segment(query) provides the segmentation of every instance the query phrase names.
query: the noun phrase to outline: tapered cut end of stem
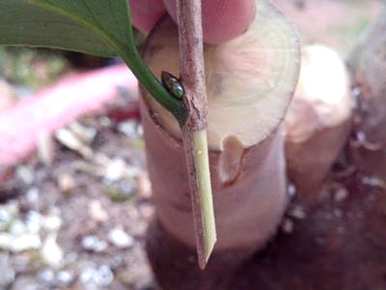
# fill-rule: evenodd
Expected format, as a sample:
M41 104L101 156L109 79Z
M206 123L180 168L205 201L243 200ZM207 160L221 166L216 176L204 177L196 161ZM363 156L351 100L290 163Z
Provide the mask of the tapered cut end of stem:
M183 132L183 140L185 151L185 158L187 162L187 168L189 179L193 213L193 221L195 230L196 242L196 247L198 255L198 263L201 269L204 269L214 247L216 240L216 228L211 183L207 134L207 102L204 63L201 0L178 0L177 5L178 33L180 52L180 65L181 78L185 87L185 91L183 95L183 100L189 114L186 123L180 124Z
M193 206L194 220L201 224L196 224L195 226L198 233L197 238L198 262L201 269L204 269L210 257L215 245L217 239L212 192L211 182L209 172L209 163L207 139L207 131L205 130L194 131L192 137L193 151L193 155L194 168L196 168L198 192L199 193L198 200L193 200ZM201 228L203 232L199 232Z

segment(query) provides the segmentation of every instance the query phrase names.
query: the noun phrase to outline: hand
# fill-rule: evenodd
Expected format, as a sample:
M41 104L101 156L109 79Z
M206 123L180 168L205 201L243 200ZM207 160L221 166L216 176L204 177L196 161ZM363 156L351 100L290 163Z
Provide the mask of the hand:
M204 41L208 43L220 43L236 37L246 31L249 25L255 17L255 0L202 0ZM157 22L162 15L167 11L175 21L176 17L176 0L129 0L132 11L134 24L140 31L149 32Z

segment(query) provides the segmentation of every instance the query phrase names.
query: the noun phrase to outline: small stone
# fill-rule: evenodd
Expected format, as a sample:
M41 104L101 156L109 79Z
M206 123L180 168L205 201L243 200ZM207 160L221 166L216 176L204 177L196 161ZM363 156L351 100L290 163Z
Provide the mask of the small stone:
M282 228L283 232L287 234L291 234L292 233L294 229L294 225L293 221L287 218L283 221L282 226Z
M95 138L97 134L97 130L95 128L91 127L87 127L77 122L74 122L69 125L69 129L78 137L82 140L81 141L87 144L91 144L92 142Z
M97 253L102 252L106 250L108 245L107 244L105 241L101 240L97 237L93 235L91 235L83 238L81 242L83 248L88 251L97 252Z
M46 287L42 287L37 283L35 278L31 277L18 277L13 284L11 290L46 290Z
M123 229L119 228L114 228L116 229L111 230L109 234L109 241L115 246L122 249L131 247L134 245L134 241L133 237L127 234Z
M0 231L0 249L3 250L9 250L11 248L12 242L12 236L10 234L6 233L1 233Z
M27 166L19 166L16 171L17 176L27 185L29 185L33 183L34 182L34 178L33 169Z
M138 187L138 191L140 196L146 199L149 199L151 196L151 184L149 178L147 174L143 173L144 174L140 174L137 179Z
M37 154L39 159L43 164L47 165L51 165L54 159L55 155L55 142L54 142L52 134L48 132L42 132L38 134L37 143Z
M9 233L13 235L14 236L19 236L24 234L29 231L28 230L25 224L20 220L14 220L10 226L9 231Z
M290 209L289 215L294 218L300 220L304 219L305 217L306 219L306 214L304 210L301 206L295 206L291 211Z
M96 271L94 267L92 266L88 266L90 267L87 267L81 271L80 278L81 283L86 285L93 282L93 276L94 276Z
M362 182L365 186L366 185L373 187L377 187L383 189L385 189L386 188L386 184L385 180L382 179L374 176L367 176L362 178Z
M347 199L347 198L349 194L348 190L344 187L342 187L338 188L335 192L334 196L334 200L337 202L342 202Z
M107 287L113 282L114 276L114 275L110 267L106 265L102 265L98 267L92 266L90 266L86 268L81 272L80 279L81 283L86 286L86 289L90 288L93 289L100 287Z
M9 215L11 215L12 218L15 218L19 213L19 204L14 201L10 201L12 202L8 202L5 206L1 207L6 211L7 211Z
M63 251L61 248L58 244L56 240L57 239L56 234L50 234L46 239L41 250L41 256L44 262L48 265L55 268L59 268L61 266L64 254L63 255Z
M42 220L42 216L38 212L34 211L30 211L32 212L29 212L26 218L26 226L29 233L33 234L37 234L40 232Z
M295 185L291 183L291 184L288 185L287 189L288 195L291 199L295 197L296 195L296 189Z
M58 141L63 145L69 149L74 151L78 153L83 157L87 159L91 158L93 154L92 150L80 140L80 138L70 130L62 128L57 131L55 135Z
M27 202L31 204L32 205L36 206L39 201L39 199L40 193L38 188L34 187L32 187L26 192L26 196Z
M11 246L10 248L12 252L20 252L30 250L35 250L40 248L42 243L39 235L31 234L25 234L15 237L13 237Z
M75 278L73 273L68 271L59 271L56 276L56 279L60 287L66 287L70 285L74 282Z
M130 120L128 121L122 122L118 124L118 131L129 137L134 138L138 136L138 123L132 120Z
M99 123L102 127L109 128L112 126L112 122L111 119L105 116L99 118Z
M60 174L58 177L57 182L58 180L58 186L60 190L64 193L68 193L72 191L76 186L76 183L73 177L69 174Z
M97 270L95 274L94 279L95 283L99 286L106 287L110 285L113 281L114 277L114 275L110 267L106 265L101 265Z
M6 289L15 279L15 272L11 264L11 262L9 257L10 256L1 254L0 257L0 289Z
M46 284L50 285L54 284L55 276L55 274L53 270L49 269L46 269L38 273L38 279L42 282Z
M3 231L8 227L12 220L12 215L4 208L0 208L0 231Z
M119 180L125 177L126 173L127 165L125 161L121 159L115 159L108 163L105 173L105 178L110 182L114 182Z
M96 200L92 200L89 205L89 216L94 220L98 222L105 222L107 221L109 217L107 212L106 211L103 207L100 201Z
M107 187L106 194L109 195L110 199L115 202L124 202L129 200L134 197L137 191L137 187L135 182L133 180L129 179L123 179L118 182L114 184Z
M138 123L137 126L137 133L139 137L142 137L144 133L142 124L140 123Z
M43 223L43 227L48 231L55 232L59 230L62 224L62 219L57 215L49 215L45 217L44 216L42 223Z

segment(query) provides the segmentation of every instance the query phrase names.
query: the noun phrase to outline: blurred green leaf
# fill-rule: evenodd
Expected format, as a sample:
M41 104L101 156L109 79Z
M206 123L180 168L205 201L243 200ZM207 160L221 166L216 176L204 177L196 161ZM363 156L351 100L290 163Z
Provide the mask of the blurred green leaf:
M130 12L127 0L0 0L0 45L31 46L55 48L86 53L101 56L110 56L119 55L127 64L144 87L167 109L172 112L181 123L186 120L186 111L182 102L169 94L150 70L143 62L136 48L135 41L131 24Z
M74 1L62 0L0 0L0 45L7 45L47 47L81 52L101 56L113 56L119 54L118 50L121 50L130 45L128 5L126 0L78 0Z

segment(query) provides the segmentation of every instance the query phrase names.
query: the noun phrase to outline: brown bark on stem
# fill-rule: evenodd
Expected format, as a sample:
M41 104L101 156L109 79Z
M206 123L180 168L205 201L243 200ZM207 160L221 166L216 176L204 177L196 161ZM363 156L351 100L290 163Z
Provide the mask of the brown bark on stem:
M205 83L204 61L203 54L203 38L202 23L201 0L179 0L177 3L177 14L180 52L180 66L181 80L185 90L184 101L185 106L188 112L188 117L186 121L182 126L184 148L192 202L194 226L196 237L196 246L200 268L204 269L216 242L216 231L209 169L208 148L206 132L207 103Z

